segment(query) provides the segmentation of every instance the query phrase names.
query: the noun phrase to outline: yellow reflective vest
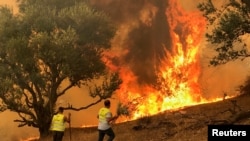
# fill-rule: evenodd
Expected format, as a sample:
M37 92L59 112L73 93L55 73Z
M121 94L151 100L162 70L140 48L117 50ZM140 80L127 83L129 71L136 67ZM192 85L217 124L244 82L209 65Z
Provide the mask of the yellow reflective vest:
M101 108L99 111L99 115L98 113L99 117L99 122L103 123L107 123L107 118L106 120L107 113L110 113L110 109L106 108Z
M64 115L59 113L55 115L54 115L52 119L51 128L52 131L64 131L65 129L64 119Z

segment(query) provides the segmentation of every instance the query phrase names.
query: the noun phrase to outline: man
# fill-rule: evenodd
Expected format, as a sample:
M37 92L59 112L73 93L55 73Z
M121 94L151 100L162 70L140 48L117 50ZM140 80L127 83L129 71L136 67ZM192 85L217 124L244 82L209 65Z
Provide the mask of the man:
M98 128L99 134L99 136L98 141L103 141L105 135L108 135L109 137L108 141L113 141L113 140L115 137L115 135L111 127L110 123L119 117L117 116L115 116L113 117L111 112L109 108L110 108L110 104L111 105L109 100L105 100L104 103L104 107L100 109L97 117L99 120Z
M51 128L50 128L53 132L53 141L62 141L64 135L65 127L65 122L71 123L70 122L70 118L71 114L69 112L69 116L67 117L63 115L64 110L63 107L59 107L58 112L58 113L53 116L51 124Z

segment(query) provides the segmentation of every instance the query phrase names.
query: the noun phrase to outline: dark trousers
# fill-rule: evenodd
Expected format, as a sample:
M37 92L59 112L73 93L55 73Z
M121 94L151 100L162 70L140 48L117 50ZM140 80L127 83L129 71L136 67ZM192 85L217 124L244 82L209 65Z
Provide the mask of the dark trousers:
M98 141L103 141L105 135L107 134L109 137L108 141L113 141L113 140L115 137L115 135L112 129L113 128L110 128L106 130L99 130L99 137Z
M53 131L53 141L62 141L64 134L64 132L60 131Z

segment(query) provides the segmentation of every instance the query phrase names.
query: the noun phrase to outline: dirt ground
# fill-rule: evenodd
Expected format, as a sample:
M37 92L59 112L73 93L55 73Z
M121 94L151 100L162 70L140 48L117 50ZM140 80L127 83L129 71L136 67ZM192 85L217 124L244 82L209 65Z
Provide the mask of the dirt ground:
M113 125L113 128L116 135L115 141L207 141L208 127L209 124L225 124L234 120L233 124L250 125L250 116L245 117L240 120L235 120L233 117L239 113L244 112L250 111L250 95L243 95L232 99L228 99L219 102L199 105L184 108L181 110L173 112L166 112L150 117L144 117L135 121L131 121L117 124ZM92 127L90 128L77 128L71 129L71 141L97 141L98 133L96 127ZM66 130L64 138L64 141L68 141L70 136L69 130Z
M233 117L239 113L244 112L250 111L250 95L244 95L236 98L224 100L219 102L199 105L185 108L181 110L173 112L167 112L156 116L143 118L133 122L124 124L118 125L114 128L117 135L117 141L124 141L125 135L122 138L122 134L126 133L135 138L128 141L192 141L207 141L208 132L207 128L209 124L225 124L232 121ZM234 124L243 124L250 125L250 115L240 120L235 120ZM121 138L118 137L121 136Z

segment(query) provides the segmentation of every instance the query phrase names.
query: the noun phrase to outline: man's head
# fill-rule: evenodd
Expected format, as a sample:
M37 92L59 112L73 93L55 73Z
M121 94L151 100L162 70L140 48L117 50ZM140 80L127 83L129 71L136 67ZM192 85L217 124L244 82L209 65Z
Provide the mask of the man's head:
M64 109L63 107L59 107L58 112L63 113Z
M110 100L105 100L104 103L105 107L109 108L110 106Z

